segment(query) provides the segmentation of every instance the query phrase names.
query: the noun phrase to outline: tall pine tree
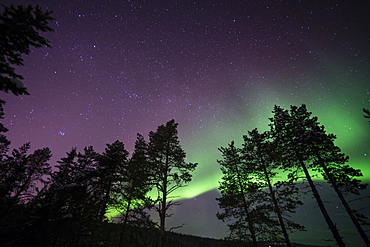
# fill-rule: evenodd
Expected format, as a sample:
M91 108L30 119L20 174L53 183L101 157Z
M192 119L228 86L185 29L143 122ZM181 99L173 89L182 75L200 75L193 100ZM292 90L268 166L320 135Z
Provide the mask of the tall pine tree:
M191 171L192 173L198 164L194 163L189 163L185 162L186 154L179 143L177 127L179 125L172 120L163 125L159 126L155 132L151 131L149 134L148 155L148 160L151 167L151 180L158 193L158 197L157 199L158 205L156 209L159 215L160 221L160 234L157 246L162 247L164 243L164 237L166 229L165 224L166 217L168 216L167 212L173 204L173 201L170 195L179 188L184 186L191 181L192 177Z
M298 224L288 220L288 217L282 217L285 216L289 216L289 213L293 213L297 206L303 204L299 199L298 194L298 190L293 183L286 181L276 181L276 175L280 170L279 163L275 161L274 146L269 139L270 135L269 132L259 133L257 129L254 129L244 136L244 142L242 151L244 162L252 164L249 166L253 168L253 172L262 183L264 183L264 187L266 188L271 201L272 210L276 215L285 241L287 246L291 246L288 233L288 230L292 230L296 229L301 230L305 228Z
M283 160L284 169L288 169L292 170L292 174L302 170L309 184L313 194L333 236L339 247L345 246L343 241L336 226L330 217L318 191L315 186L308 168L311 163L313 158L312 154L305 149L304 145L299 138L317 119L310 119L310 113L307 112L305 105L300 106L302 107L291 106L291 111L285 110L280 107L275 106L273 111L274 115L270 120L271 122L270 127L276 146L279 150L280 154L280 159Z
M63 243L67 246L76 243L88 245L90 241L82 238L92 231L97 219L99 204L101 197L95 193L95 178L98 155L91 146L84 148L83 153L77 153L75 147L64 157L58 162L57 168L52 174L51 182L47 189L42 192L37 199L37 208L45 223L48 227L44 230L50 237L54 236L55 240L51 240L56 244Z
M145 213L142 209L151 204L151 199L146 195L152 187L149 180L150 174L150 170L147 152L147 144L144 138L141 134L137 134L137 139L135 143L135 148L131 158L129 160L125 169L123 179L120 183L122 183L121 188L117 195L119 199L117 207L120 211L123 211L122 228L120 238L119 246L124 246L124 239L125 229L131 215L132 220L139 224L139 226L147 226L149 222L141 222L142 219L147 220Z
M278 151L279 158L282 163L284 168L291 171L290 176L294 177L301 172L303 172L308 182L323 215L339 247L345 245L335 225L332 221L327 211L318 191L313 182L310 170L323 174L323 178L334 188L337 194L350 216L360 234L363 238L366 244L368 244L366 236L361 231L352 212L344 198L340 188L346 188L350 190L358 191L359 180L353 178L361 175L360 171L352 168L345 164L348 160L348 157L341 153L339 148L334 145L335 135L325 133L324 126L320 126L316 117L311 117L312 112L308 112L305 105L298 106L291 106L290 111L275 106L273 113L274 113L270 126L274 137L274 141Z
M235 145L233 141L226 148L222 147L218 149L222 154L223 159L218 160L223 174L222 180L220 182L219 190L221 194L221 197L216 199L219 203L219 207L224 211L217 214L218 219L225 221L236 221L228 225L231 231L231 237L244 241L251 242L253 246L257 246L256 215L259 213L253 208L260 203L262 198L260 193L261 185L255 178L251 172L252 170L243 163L240 151Z
M370 246L370 242L359 222L359 221L354 212L350 207L345 198L344 195L349 193L359 195L361 190L366 188L366 184L362 184L358 177L362 176L361 170L352 168L347 164L349 157L344 155L341 151L339 147L334 144L336 137L334 134L327 134L323 126L318 123L316 117L311 118L317 121L311 121L312 126L307 126L306 131L296 139L301 142L304 147L311 152L314 158L312 165L312 169L320 172L325 180L332 186L341 202L364 242L366 246Z
M119 199L115 196L119 190L121 192L122 179L123 181L127 165L129 152L126 150L124 144L118 140L111 144L107 144L104 153L99 156L94 176L93 190L98 199L98 209L90 243L90 246L95 246L97 243L98 233L103 221L107 220L106 215L108 211L113 209Z

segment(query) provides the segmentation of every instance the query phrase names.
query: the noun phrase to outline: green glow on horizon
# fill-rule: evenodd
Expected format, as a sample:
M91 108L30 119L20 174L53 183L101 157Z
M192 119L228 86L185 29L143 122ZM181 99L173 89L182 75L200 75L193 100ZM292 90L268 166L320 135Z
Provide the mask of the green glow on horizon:
M297 105L306 104L309 111L312 112L312 116L317 116L320 124L324 125L327 133L331 133L337 136L336 143L341 149L343 153L350 157L348 164L357 169L361 169L363 175L360 179L365 182L370 181L370 149L368 144L370 139L370 129L368 125L368 121L362 116L362 109L356 101L354 96L354 103L349 102L345 105L335 96L336 92L332 94L328 94L319 88L315 88L303 94L298 94L277 93L280 91L269 84L270 89L275 93L265 92L261 89L254 90L246 94L250 102L267 102L263 104L248 106L246 101L245 109L235 118L230 118L230 113L224 113L223 119L229 119L216 124L210 124L204 127L205 130L201 131L190 141L186 140L187 145L183 145L189 161L199 163L194 175L193 181L186 188L182 188L180 194L182 199L193 197L218 187L218 182L222 177L219 166L216 160L221 157L217 149L222 146L225 146L233 140L239 147L242 142L242 136L252 129L257 127L261 131L267 130L269 122L268 118L272 116L273 105L279 105L286 109L290 109L290 105ZM364 92L358 88L354 92ZM205 119L212 119L212 116L206 116ZM361 96L366 97L365 93ZM315 179L322 180L320 177Z
M359 82L352 85L351 90L345 93L353 94L349 96L354 101L343 103L341 98L336 96L344 93L339 90L345 90L340 88L328 93L319 86L313 87L308 90L300 87L293 93L282 90L272 83L268 84L264 81L255 84L253 89L245 88L243 99L237 102L243 105L235 105L225 102L225 110L215 117L214 113L209 113L203 117L203 128L195 127L188 130L179 130L180 142L186 153L188 162L197 162L198 166L193 174L193 180L186 186L175 191L170 195L177 196L176 200L193 198L209 191L217 189L222 176L217 159L222 158L218 149L234 140L237 146L241 146L243 140L242 136L254 128L258 128L260 132L268 130L269 119L272 115L273 106L278 105L288 110L291 105L297 105L306 104L308 110L312 112L312 116L317 116L320 124L324 125L327 133L331 133L337 136L336 143L341 149L343 153L350 157L348 164L357 169L361 169L363 177L358 178L365 182L370 182L370 126L367 119L363 118L362 107L368 108L364 102L369 102L369 94L365 94L368 90ZM321 177L316 177L315 180L323 181ZM230 109L230 105L235 108Z

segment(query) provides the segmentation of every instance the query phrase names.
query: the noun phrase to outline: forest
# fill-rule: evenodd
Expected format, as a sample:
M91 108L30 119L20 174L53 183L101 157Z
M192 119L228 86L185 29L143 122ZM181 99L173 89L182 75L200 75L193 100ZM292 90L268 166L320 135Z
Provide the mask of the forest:
M179 204L175 196L178 189L185 186L191 186L192 174L200 164L186 162L186 151L181 147L178 135L178 123L172 119L148 134L148 142L142 134L137 134L134 150L131 154L127 151L124 143L119 140L107 144L103 153L96 152L93 146L86 146L81 153L74 147L54 165L50 164L51 152L47 147L30 152L31 144L27 143L10 151L11 140L6 137L7 127L0 123L0 242L2 246L205 246L299 246L292 243L289 237L292 232L305 230L304 226L290 220L296 209L303 204L302 197L313 196L337 246L346 246L339 230L330 217L323 200L313 181L318 177L331 186L366 246L370 246L369 239L363 227L370 224L361 210L352 207L347 198L352 195L361 200L361 193L368 185L361 182L362 171L347 164L349 159L335 143L336 136L327 132L304 104L286 109L275 105L270 119L269 130L261 133L258 129L249 130L243 137L243 144L239 147L232 141L225 147L219 147L222 158L217 161L223 176L219 183L220 198L214 198L220 210L216 217L228 226L230 234L225 240L206 239L176 234L166 227L166 218L173 217L168 211ZM43 11L37 6L9 6L0 16L0 64L0 91L17 95L29 94L21 81L23 77L15 72L14 66L23 66L23 55L28 55L32 47L51 47L49 42L38 33L52 31L48 24L53 20L51 11ZM0 119L4 118L5 101L0 100ZM151 211L158 213L159 221L155 222L148 216ZM299 185L304 182L308 184L308 190L303 191ZM366 118L370 118L370 110L363 109Z

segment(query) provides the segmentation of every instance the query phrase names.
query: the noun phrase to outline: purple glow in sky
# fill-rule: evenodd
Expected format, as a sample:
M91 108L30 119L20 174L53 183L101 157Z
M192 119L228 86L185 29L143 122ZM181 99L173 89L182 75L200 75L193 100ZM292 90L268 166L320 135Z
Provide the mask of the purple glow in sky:
M52 26L55 32L43 35L51 42L52 48L35 49L25 60L25 65L16 71L25 77L23 82L31 95L19 97L2 93L0 97L6 101L4 125L10 129L7 135L14 148L30 141L33 148L51 147L54 164L75 146L79 151L91 144L97 152L102 152L106 143L111 143L118 139L124 142L128 150L132 152L137 132L147 136L148 132L172 119L179 123L180 142L187 153L187 161L199 163L192 183L178 193L182 199L189 199L196 210L193 218L213 218L209 222L217 221L215 214L205 215L205 209L211 206L217 210L217 202L208 196L202 202L193 199L204 192L213 193L221 176L216 160L220 157L217 149L233 140L240 144L243 134L256 127L265 131L274 105L285 107L304 103L327 129L338 136L337 143L350 158L350 164L363 170L365 177L369 181L370 131L367 120L363 118L362 108L370 108L370 19L370 3L353 1L233 1L124 1L72 0L58 1L4 0L3 4L36 4L54 11L52 16L56 19ZM201 231L190 223L183 230L197 236L224 237L227 232Z

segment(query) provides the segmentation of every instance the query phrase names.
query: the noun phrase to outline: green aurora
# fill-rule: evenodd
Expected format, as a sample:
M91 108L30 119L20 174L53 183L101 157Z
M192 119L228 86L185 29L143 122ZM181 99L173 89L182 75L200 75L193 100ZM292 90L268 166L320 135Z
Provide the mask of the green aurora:
M370 182L370 145L368 144L370 139L370 126L367 119L363 117L362 109L370 99L370 93L364 86L361 80L353 89L350 93L353 100L341 105L341 100L337 98L342 92L330 92L325 94L321 91L317 90L312 90L311 94L307 94L302 98L295 95L290 95L274 93L259 93L257 97L261 97L260 101L267 102L258 108L250 109L246 108L241 114L250 115L250 118L224 116L231 120L222 122L217 125L211 124L202 128L206 131L199 131L199 134L195 134L196 138L189 140L182 138L184 148L187 153L187 159L192 162L198 162L199 164L194 174L193 180L188 186L178 190L173 194L181 195L180 199L192 198L198 195L217 188L221 177L221 173L217 161L221 157L217 149L222 146L225 146L233 140L240 146L242 142L242 136L254 128L258 128L261 132L267 130L269 122L268 118L272 116L272 110L274 105L278 105L288 109L290 105L297 105L306 104L309 111L311 111L313 116L317 116L321 124L325 126L326 133L334 133L337 137L336 144L341 148L342 152L350 157L348 164L357 169L361 169L363 176L361 179L365 182Z
M180 143L187 154L187 161L199 163L191 181L187 186L173 192L172 196L189 206L174 207L176 223L168 226L187 223L182 232L200 236L223 237L227 235L227 226L215 217L218 207L215 199L221 174L217 159L221 158L218 148L234 141L239 147L246 132L257 127L259 131L267 131L274 104L287 109L291 106L305 104L328 132L337 135L336 143L349 158L349 165L362 170L364 182L370 183L370 123L363 116L362 108L370 109L370 60L369 1L356 2L350 1L234 1L232 5L225 1L164 1L159 4L155 1L90 1L55 1L39 0L38 4L53 11L56 19L54 32L47 35L54 49L37 49L25 59L25 65L16 70L25 77L24 83L31 95L26 97L1 96L6 101L4 125L9 129L7 135L14 148L31 141L32 148L50 147L54 156L50 164L54 165L74 146L80 151L91 144L97 152L102 153L106 144L120 139L131 154L137 132L144 136L172 118L178 123ZM307 196L307 207L297 214L297 218L313 221L313 225L297 242L313 244L331 236L326 231L326 225L319 222L321 218L315 210L316 203ZM331 213L340 221L347 219L333 202ZM35 4L28 0L4 0L4 4ZM350 224L344 223L339 227L344 233ZM356 237L352 230L345 233Z

